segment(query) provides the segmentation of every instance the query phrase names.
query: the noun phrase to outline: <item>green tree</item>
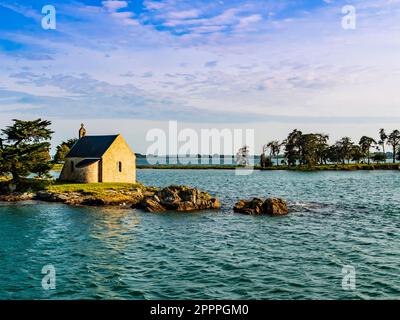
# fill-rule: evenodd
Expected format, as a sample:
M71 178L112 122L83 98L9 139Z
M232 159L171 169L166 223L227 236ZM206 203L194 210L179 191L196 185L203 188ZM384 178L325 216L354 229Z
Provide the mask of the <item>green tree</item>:
M49 141L53 132L49 128L52 122L40 119L29 121L18 120L14 119L14 124L1 130L0 147L0 174L11 174L14 181L18 180L22 177L26 176L30 173L36 173L42 176L50 170L49 155L50 145Z
M352 156L352 161L357 162L355 163L360 163L360 159L361 161L364 157L365 153L363 153L362 148L360 146L356 145L355 144L352 148L351 154Z
M352 151L354 144L349 137L343 137L342 139L336 142L336 146L338 154L338 160L342 161L343 165L347 159L349 164L349 162L352 157Z
M37 177L42 178L51 178L50 174L49 176L49 170L50 172L52 166L51 163L51 157L49 151L44 151L42 154L38 155L36 166L35 164L32 168L30 172L36 174Z
M281 151L281 147L283 146L283 142L276 141L274 148L276 160L276 165L279 166L279 155Z
M305 164L311 167L315 166L318 162L318 154L317 150L318 144L318 140L317 135L310 133L312 134L302 134L300 138L299 139L300 161L303 164Z
M316 134L317 144L317 151L316 149L318 160L321 165L325 163L326 165L327 160L326 153L327 155L327 150L329 147L328 143L329 139L329 135L323 134Z
M393 163L397 162L396 161L396 159L397 149L400 144L400 134L399 130L395 130L388 136L387 143L392 146L393 150Z
M311 167L312 167L318 164L322 164L327 161L326 156L326 151L328 147L329 147L327 143L329 139L328 135L318 133L314 134L313 132L309 134L302 134L299 139L300 161L302 164L306 164Z
M260 165L262 168L266 168L272 166L272 163L269 157L268 157L264 154L262 154L260 158Z
M340 160L339 157L339 151L340 151L337 144L334 144L336 145L329 146L325 152L325 157L329 162L338 164Z
M268 143L267 146L270 150L270 158L272 163L272 157L275 157L276 159L276 165L279 166L279 155L281 148L282 144L279 141L275 140Z
M260 166L263 168L265 168L273 165L272 164L271 159L266 156L267 149L268 151L268 146L266 145L264 145L263 148L260 158Z
M290 166L295 166L297 161L300 160L301 149L300 144L300 139L302 135L302 132L295 129L289 134L287 138L284 142L285 148L285 156L288 162L289 167Z
M58 145L56 149L56 153L54 158L54 162L58 163L59 162L63 162L65 159L66 154L69 152L72 147L78 140L79 139L74 138L72 139L70 139L64 142L64 141L59 145Z
M376 144L376 142L373 138L365 136L362 136L359 142L359 144L363 153L363 154L367 156L368 164L370 164L370 150L373 144Z
M378 144L382 146L383 150L382 148L384 154L386 154L385 149L385 145L387 141L388 137L386 134L384 129L382 127L379 131L380 140L379 140Z
M381 152L378 152L374 154L371 158L373 161L377 163L384 162L386 161L386 154Z

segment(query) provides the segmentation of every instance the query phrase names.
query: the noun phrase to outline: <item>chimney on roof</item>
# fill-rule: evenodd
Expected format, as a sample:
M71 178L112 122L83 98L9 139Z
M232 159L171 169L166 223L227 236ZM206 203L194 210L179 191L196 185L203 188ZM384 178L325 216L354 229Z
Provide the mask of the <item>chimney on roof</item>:
M82 122L81 127L79 130L79 139L83 138L86 134L86 128L85 130L84 125Z

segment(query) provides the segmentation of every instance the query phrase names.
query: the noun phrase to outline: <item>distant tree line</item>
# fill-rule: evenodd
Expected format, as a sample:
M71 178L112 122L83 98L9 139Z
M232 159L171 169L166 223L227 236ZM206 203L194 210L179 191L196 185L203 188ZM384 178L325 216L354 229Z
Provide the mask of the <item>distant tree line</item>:
M385 146L390 146L392 150L392 160L394 164L400 157L399 153L400 139L400 130L395 130L387 135L384 129L379 129L379 139L375 140L374 138L366 136L361 137L358 144L352 141L350 137L344 137L337 141L333 145L329 145L329 135L318 133L309 133L305 134L295 128L284 141L273 140L264 145L260 158L260 163L261 167L267 167L272 165L272 160L275 160L277 165L279 165L280 152L284 150L284 159L280 162L289 166L304 165L308 166L325 165L329 163L342 164L353 162L358 163L366 163L370 164L371 160L377 163L386 162L386 153Z

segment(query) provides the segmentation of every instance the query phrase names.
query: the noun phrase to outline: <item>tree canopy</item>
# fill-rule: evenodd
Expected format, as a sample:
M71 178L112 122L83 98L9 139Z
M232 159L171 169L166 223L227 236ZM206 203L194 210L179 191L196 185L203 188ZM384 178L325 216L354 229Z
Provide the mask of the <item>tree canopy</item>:
M284 156L289 166L304 165L312 167L329 163L340 163L344 164L351 161L358 163L367 159L369 165L371 159L376 162L386 162L385 144L391 145L393 149L393 163L397 156L400 161L400 130L395 130L387 136L384 129L379 129L379 139L377 142L373 137L362 136L358 145L352 141L350 137L344 137L335 142L332 146L328 144L329 136L321 133L304 133L300 130L294 129L282 143L278 141L274 140L264 145L263 151L261 155L261 167L265 167L267 163L270 164L273 157L277 159L282 145L284 148ZM377 152L371 154L371 148L375 148ZM269 149L269 160L266 154ZM380 151L382 146L383 152Z
M393 163L397 162L396 161L397 150L400 144L400 132L399 130L395 130L388 136L387 143L392 146L393 152Z
M59 145L58 145L56 149L56 153L54 158L54 162L58 163L59 162L63 162L65 159L66 154L69 152L72 147L78 140L79 139L73 138L71 139L66 140L68 141L64 141Z
M14 119L12 125L1 130L0 139L0 174L11 174L15 181L33 172L39 176L46 175L51 168L50 161L51 158L49 153L51 136L53 132L49 129L52 122L40 119L30 121L26 121Z

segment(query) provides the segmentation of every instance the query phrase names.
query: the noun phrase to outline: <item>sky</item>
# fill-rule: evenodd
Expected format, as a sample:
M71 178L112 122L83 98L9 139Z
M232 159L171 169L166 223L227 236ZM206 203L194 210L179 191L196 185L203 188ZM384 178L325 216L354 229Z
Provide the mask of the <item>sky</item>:
M179 128L255 129L256 150L271 139L284 139L294 127L305 132L321 132L329 134L332 142L347 134L356 141L363 135L377 136L379 128L384 127L389 131L400 127L400 0L308 0L233 0L227 1L189 0L72 1L30 0L18 1L0 0L0 128L10 124L13 118L27 119L44 118L53 121L54 145L76 135L82 121L90 134L107 134L122 133L135 152L145 153L150 142L146 141L146 133L153 128L167 128L170 120L178 121ZM52 4L56 10L56 30L42 29L42 8ZM356 29L342 28L343 10L344 5L352 5L356 10Z

